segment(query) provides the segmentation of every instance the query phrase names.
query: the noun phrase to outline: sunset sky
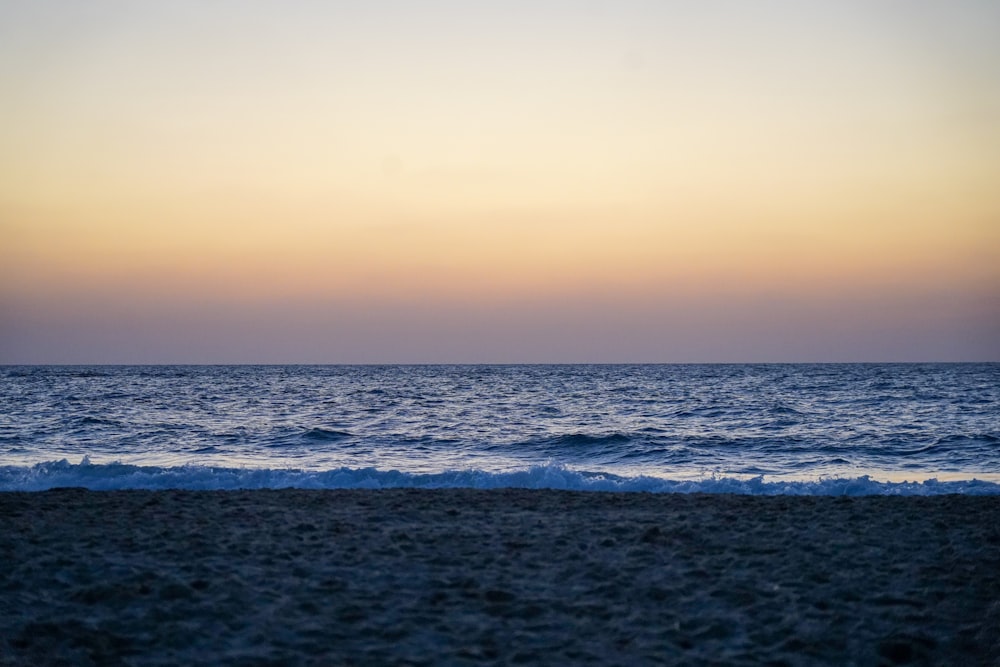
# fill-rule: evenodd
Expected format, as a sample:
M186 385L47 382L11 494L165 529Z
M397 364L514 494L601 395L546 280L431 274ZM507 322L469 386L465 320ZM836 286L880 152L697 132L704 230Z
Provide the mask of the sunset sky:
M994 0L685 1L270 2L246 0L100 1L0 0L0 363L117 363L622 362L1000 360L1000 4Z

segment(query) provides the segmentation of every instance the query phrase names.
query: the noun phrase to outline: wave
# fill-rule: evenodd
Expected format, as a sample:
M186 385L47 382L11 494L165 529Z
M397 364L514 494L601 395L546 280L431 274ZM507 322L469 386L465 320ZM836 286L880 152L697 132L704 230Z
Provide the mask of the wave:
M621 444L630 442L632 439L629 435L622 433L614 433L603 435L596 435L581 432L565 434L543 439L539 443L548 446L573 448L588 447L596 447ZM529 441L527 444L534 444Z
M314 427L305 432L302 437L308 440L321 441L337 441L346 438L352 437L352 433L344 431Z
M75 423L79 426L114 426L119 427L123 425L122 423L116 420L101 417L89 416L89 415L77 419Z
M37 491L65 487L81 487L93 490L146 489L224 490L294 488L312 489L461 488L518 488L618 492L695 493L758 495L805 495L848 496L880 495L921 496L951 494L982 495L1000 495L1000 484L972 479L963 481L881 482L866 476L854 478L830 478L811 481L766 481L763 475L747 479L714 476L697 480L673 480L648 476L627 477L606 473L571 470L560 466L539 466L512 472L493 473L476 470L466 470L435 473L409 473L393 470L339 468L322 472L291 469L258 469L197 466L192 465L172 467L142 466L120 463L92 464L86 456L79 464L69 463L66 459L27 466L0 466L0 491Z
M297 429L293 431L287 430L268 442L264 442L264 446L270 449L313 447L335 444L355 436L350 432L318 427L314 427L306 430Z

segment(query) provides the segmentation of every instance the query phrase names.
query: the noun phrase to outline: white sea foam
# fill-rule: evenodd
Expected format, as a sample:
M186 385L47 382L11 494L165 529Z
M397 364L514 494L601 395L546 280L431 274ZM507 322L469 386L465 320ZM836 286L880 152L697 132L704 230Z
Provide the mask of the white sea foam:
M64 459L27 466L0 466L0 491L39 491L62 487L81 487L93 490L152 489L222 490L292 488L314 489L457 488L519 488L627 492L740 494L747 495L825 495L848 496L879 495L936 495L949 494L1000 495L1000 484L976 479L949 481L936 480L892 482L874 480L868 476L797 481L769 480L761 476L746 479L714 476L696 480L674 480L650 476L625 477L606 473L576 471L559 466L541 466L513 472L495 473L473 470L420 474L370 468L341 468L322 472L287 469L226 468L189 465L174 467L141 466L119 463L93 464L86 457L77 465Z

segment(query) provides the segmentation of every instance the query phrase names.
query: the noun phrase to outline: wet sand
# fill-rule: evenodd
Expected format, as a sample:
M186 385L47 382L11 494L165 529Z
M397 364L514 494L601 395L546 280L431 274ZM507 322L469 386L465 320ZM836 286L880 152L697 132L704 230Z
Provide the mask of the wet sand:
M61 491L0 494L0 665L177 664L431 665L856 664L1000 665L1000 496L880 497L848 498L622 494L523 490L249 491Z

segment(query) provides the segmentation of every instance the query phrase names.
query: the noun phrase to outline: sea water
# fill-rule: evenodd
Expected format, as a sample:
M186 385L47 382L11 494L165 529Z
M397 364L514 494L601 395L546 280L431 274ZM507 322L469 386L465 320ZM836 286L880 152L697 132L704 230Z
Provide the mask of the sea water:
M339 366L0 366L0 490L38 490L55 487L232 489L241 488L527 487L600 490L818 494L871 494L1000 493L1000 364L611 365Z

